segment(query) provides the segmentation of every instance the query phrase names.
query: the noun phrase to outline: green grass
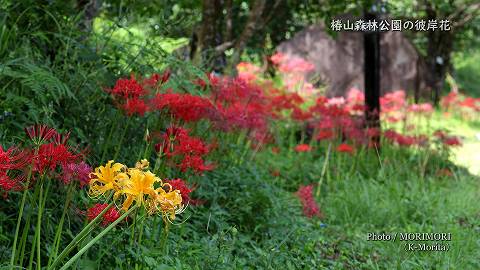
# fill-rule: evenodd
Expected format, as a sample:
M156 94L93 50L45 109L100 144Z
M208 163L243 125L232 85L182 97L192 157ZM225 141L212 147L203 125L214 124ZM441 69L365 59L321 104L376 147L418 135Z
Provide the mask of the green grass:
M315 253L320 253L322 260L320 265L329 269L480 269L480 240L478 236L480 208L476 202L480 195L480 185L478 176L473 174L478 166L478 160L473 159L480 151L478 143L468 140L479 131L475 126L456 118L445 118L436 113L430 121L430 131L440 128L447 129L456 135L464 137L464 145L450 154L450 161L442 157L436 156L430 152L405 149L384 145L379 158L375 154L362 152L358 153L356 169L351 170L356 158L334 153L328 167L327 178L323 183L321 195L317 199L325 216L322 221L327 227L316 231L322 235L321 239L314 240ZM272 155L267 151L256 160L268 167L282 171L280 176L270 181L292 191L301 183L318 183L326 146L321 146L315 153L299 154L283 148L279 155ZM449 252L423 251L405 251L405 244L416 242L400 240L397 234L397 241L367 241L368 233L386 233L392 235L406 232L421 233L451 233L452 240L442 244L449 244ZM441 168L448 168L453 172L453 176L444 176L437 174ZM318 269L312 265L307 265L306 269ZM420 125L420 130L424 130L426 126ZM436 243L434 241L418 243Z
M229 166L207 175L206 179L197 194L201 195L217 192L220 196L208 205L191 209L194 213L186 226L175 228L169 256L170 260L176 259L177 266L165 269L396 269L479 269L480 244L478 236L480 207L475 203L480 194L478 179L459 167L451 178L436 176L434 171L427 172L425 177L420 176L419 161L426 157L421 154L386 146L382 152L384 163L381 168L369 153L360 153L365 163L352 173L340 169L350 168L353 158L336 156L329 169L331 176L324 184L321 195L317 198L325 217L321 220L302 217L300 204L291 191L301 183L316 183L323 160L311 158L318 153L300 155L282 148L283 154L273 155L267 151L260 153L254 161L243 163L241 167ZM411 241L367 241L368 233L397 233L424 232L452 233L452 241L443 243L449 245L449 252L406 252L403 247ZM456 167L448 162L438 163L433 158L430 167ZM269 170L273 165L281 170L281 177L271 177ZM194 258L203 258L200 263ZM166 265L175 265L174 260Z
M453 63L455 68L454 77L459 85L460 89L469 95L476 97L480 97L480 80L478 76L480 72L480 51L476 50L471 50L464 52L459 52L455 53L453 59Z
M413 175L408 179L386 179L382 184L376 179L348 179L344 189L337 190L320 199L327 216L326 223L333 227L337 232L339 237L344 237L342 244L351 245L350 252L362 254L376 254L370 269L432 269L435 265L437 269L476 269L480 266L477 259L480 254L478 239L475 235L479 225L478 216L480 214L478 206L473 203L479 195L479 185L470 178L462 176L458 181L450 179L430 179L426 183ZM451 246L449 252L405 252L404 245L410 242L394 241L367 241L367 233L386 233L391 234L403 232L443 232L452 234L452 241L447 243Z
M457 165L466 168L471 173L480 176L480 127L477 122L466 121L455 117L446 117L440 113L436 113L432 118L431 123L431 129L446 129L452 134L462 137L462 146L453 150L450 159Z

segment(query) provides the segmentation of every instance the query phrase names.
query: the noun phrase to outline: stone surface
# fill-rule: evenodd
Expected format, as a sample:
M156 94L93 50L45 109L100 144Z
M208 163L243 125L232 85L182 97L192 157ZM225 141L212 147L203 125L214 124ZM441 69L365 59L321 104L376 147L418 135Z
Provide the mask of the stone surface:
M326 33L324 25L318 25L310 26L296 34L293 38L280 44L276 49L280 52L292 56L301 57L315 65L315 71L306 74L307 79L317 85L325 85L329 96L338 96L343 95L351 88L356 88L363 91L364 84L363 73L363 37L361 32L340 32L334 37ZM424 73L424 64L411 42L400 32L389 31L381 33L381 94L397 90L404 90L411 94L417 89L425 89L425 83L422 78Z

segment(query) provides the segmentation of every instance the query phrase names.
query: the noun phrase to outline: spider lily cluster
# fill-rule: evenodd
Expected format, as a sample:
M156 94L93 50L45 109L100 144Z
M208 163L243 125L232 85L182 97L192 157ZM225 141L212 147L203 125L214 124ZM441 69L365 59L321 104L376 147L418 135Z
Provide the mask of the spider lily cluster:
M134 168L128 168L124 165L120 163L115 163L112 159L104 166L97 167L91 175L89 195L95 198L104 196L108 193L113 192L113 200L121 205L122 211L128 211L134 205L138 207L144 207L149 214L161 214L164 219L170 221L174 220L176 215L184 211L184 206L182 203L182 195L179 190L174 189L171 184L164 182L149 170L147 170L149 164L147 160L143 160L137 163Z
M74 248L81 243L78 239L82 239L93 231L98 223L105 228L92 240L69 260L61 269L65 269L116 225L130 215L133 210L144 208L147 215L159 215L167 223L172 223L176 216L184 211L190 199L188 195L191 191L181 179L163 181L148 169L149 163L145 158L131 168L109 160L106 165L97 167L94 171L84 160L87 152L70 143L70 132L62 133L45 125L35 125L24 129L28 138L22 147L20 143L5 150L0 145L0 190L6 200L12 192L23 192L13 242L10 267L24 266L29 269L45 266L49 269L56 269ZM102 203L96 203L84 213L89 223L78 233L67 247L60 252L64 221L71 206L75 193L82 192L82 187L89 185L88 193L92 199L107 199ZM44 237L43 226L44 214L50 205L48 200L55 191L61 194L66 191L64 209L56 229L53 243L45 244L51 239ZM43 250L45 245L53 247L48 255ZM33 237L27 237L30 232L33 223L34 233ZM30 208L36 211L23 211ZM80 189L74 188L79 185Z

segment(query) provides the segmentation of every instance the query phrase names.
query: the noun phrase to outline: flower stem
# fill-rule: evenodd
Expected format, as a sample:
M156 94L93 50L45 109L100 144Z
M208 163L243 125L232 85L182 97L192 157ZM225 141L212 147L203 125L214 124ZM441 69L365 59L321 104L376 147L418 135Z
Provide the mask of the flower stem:
M28 215L26 221L22 234L21 238L20 247L19 245L20 256L18 260L21 266L22 264L23 266L24 255L25 257L26 242L28 234L28 228L30 228L31 219L31 215ZM17 262L17 259L16 260Z
M116 126L119 121L114 121L112 125L109 133L104 144L104 146L102 150L102 155L100 161L103 162L104 160L105 155L107 151L107 149L110 144L111 143L109 143L112 136L114 129L115 131Z
M72 195L72 193L74 185L70 183L68 188L67 195L62 215L58 226L56 232L54 239L53 247L53 251L49 258L47 266L51 265L52 261L56 256L57 255L61 240L61 236L64 222L67 211L69 207Z
M321 188L326 171L328 163L331 150L332 143L330 142L328 146L328 147L325 159L322 170L319 182L318 181L318 186L316 194L317 198L320 194Z
M10 269L14 268L16 252L16 248L21 222L23 215L25 203L28 191L28 187L30 183L30 180L33 168L30 168L27 178L27 182L26 185L24 193L23 191L22 199L20 207L19 214L17 221L14 239L12 250L12 254L10 262Z
M41 242L41 223L43 211L44 202L43 197L44 190L43 185L43 180L40 185L39 206L37 217L37 223L35 229L35 236L34 236L37 240L36 244L37 250L37 269L40 270L41 268L41 248L40 250Z
M133 245L134 244L135 236L135 232L137 223L138 207L135 211L133 224L132 228L131 233L130 245Z
M35 185L35 189L31 203L32 206L36 204L37 204L38 208L42 207L41 206L40 191L42 185L43 178L40 178L40 184ZM36 226L35 228L35 232L32 243L30 251L29 261L28 265L28 269L32 269L34 259L36 243L38 239L37 240L37 235ZM29 228L25 228L26 231ZM34 209L34 207L31 208ZM37 219L38 221L38 216Z
M121 149L123 148L122 144L127 131L130 123L131 121L131 117L128 117L128 119L126 125L123 130L122 134L119 141L118 142L115 154L114 155L113 160L117 159L118 156L120 152L120 148Z
M166 245L167 239L168 241L169 227L169 222L164 222L165 225L161 242L161 249L162 253L165 252Z
M90 241L79 251L69 260L67 262L64 266L59 269L63 270L67 269L78 259L94 244L98 241L107 233L112 229L121 221L127 217L131 212L137 208L137 206L135 206L131 208L126 212L119 218L112 223L94 238Z
M35 251L34 253L34 248L36 245L37 238L35 237L34 236L32 243L29 260L28 267L27 269L32 269L32 268L34 257Z
M154 217L153 224L153 231L152 233L153 243L156 243L158 238L157 235L158 237L157 233L158 229L158 216L155 215ZM153 247L152 245L151 248Z
M53 270L68 254L75 246L83 240L85 236L89 234L93 229L92 227L99 221L102 217L114 204L114 202L112 202L96 217L90 222L88 223L82 231L78 233L70 243L65 248L58 256L52 264L52 265L47 268L48 270L52 269Z
M139 253L140 255L141 249L141 244L143 233L144 228L143 225L144 227L144 222L141 222L139 228L138 238L136 246L137 246L137 250ZM138 269L138 263L135 264L135 269Z

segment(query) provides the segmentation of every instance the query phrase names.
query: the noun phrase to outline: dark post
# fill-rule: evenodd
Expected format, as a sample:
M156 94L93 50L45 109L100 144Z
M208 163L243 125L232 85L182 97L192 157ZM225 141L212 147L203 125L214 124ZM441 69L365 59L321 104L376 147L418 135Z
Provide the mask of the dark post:
M364 33L364 81L365 101L366 109L365 114L367 127L380 129L380 51L380 30L367 32ZM369 11L365 11L364 18L365 22L376 20L378 22L376 13ZM377 136L372 138L372 142L379 146L379 137Z

